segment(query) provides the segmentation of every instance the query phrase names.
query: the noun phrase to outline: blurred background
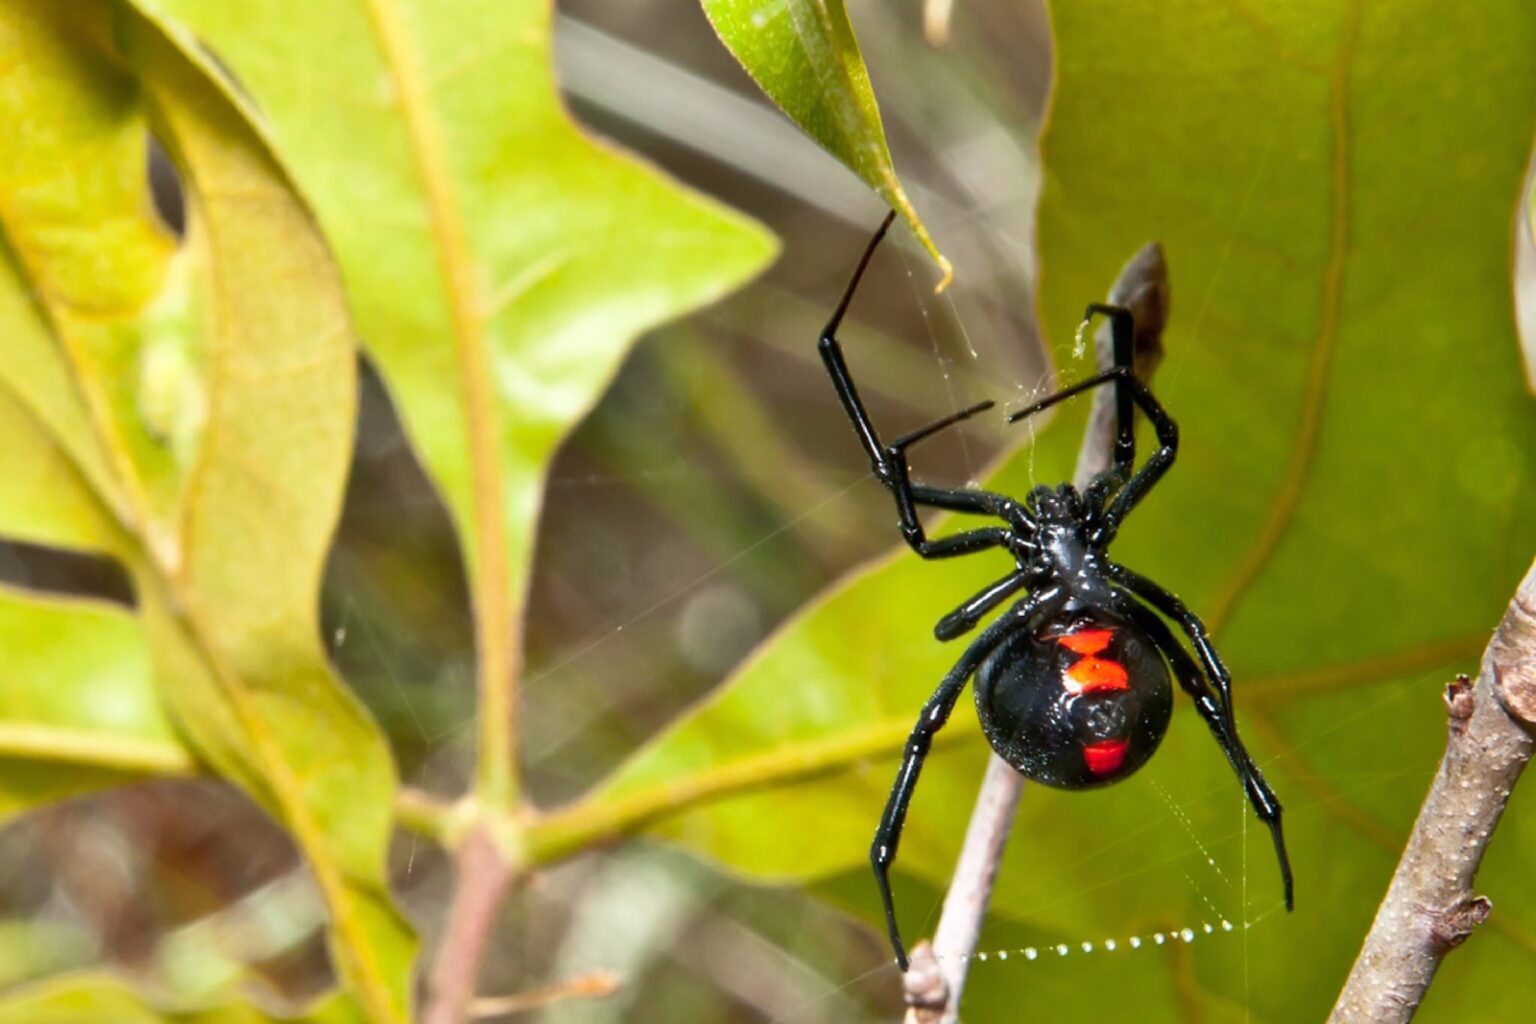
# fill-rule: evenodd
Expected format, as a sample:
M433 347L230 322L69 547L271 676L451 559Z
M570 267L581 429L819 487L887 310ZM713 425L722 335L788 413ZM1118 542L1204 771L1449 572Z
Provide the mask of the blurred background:
M883 209L865 187L770 106L715 37L697 4L649 0L568 0L558 5L555 39L561 85L577 118L692 185L764 221L784 242L778 265L729 300L644 337L597 408L565 444L549 482L532 585L524 699L527 787L547 807L574 798L724 676L763 637L824 586L897 540L887 495L872 481L815 354L815 339ZM1034 334L1030 275L1037 176L1033 143L1050 83L1049 31L1041 3L994 0L960 5L944 49L924 41L922 5L850 2L902 179L958 272L953 288L935 298L936 270L901 228L881 251L842 335L877 419L901 430L981 396L1040 386L1047 367ZM183 992L216 985L239 962L258 963L273 1000L303 1000L329 984L319 903L287 837L232 788L206 781L147 784L65 803L0 831L0 986L104 962ZM486 965L482 993L518 992L598 967L618 971L626 983L613 997L549 1009L531 1019L677 1021L854 1021L898 1016L900 995L888 972L885 939L802 890L750 886L667 847L642 841L570 861L511 898ZM444 510L411 453L378 378L366 367L353 473L323 595L324 626L336 665L391 735L404 783L445 796L459 791L471 763L473 697L472 629L455 538ZM3 545L0 575L38 587L126 598L125 581L92 560ZM448 865L433 845L402 832L393 849L395 889L428 941L446 904ZM923 474L956 482L975 477L1005 440L991 422L926 445L918 459ZM166 191L163 214L178 220L174 190Z
M695 2L563 0L555 33L561 82L575 116L689 184L763 220L784 242L778 265L734 297L643 338L597 409L566 442L549 481L529 604L524 720L527 786L541 806L572 800L716 683L762 638L828 583L896 542L888 496L871 480L815 354L814 341L882 209L865 187L769 106L715 37ZM1038 0L973 0L957 5L947 47L924 41L922 4L850 0L899 171L958 276L945 295L934 297L935 270L904 233L882 251L841 335L877 419L897 431L977 399L1039 388L1049 373L1033 325L1034 146L1051 79L1048 23ZM328 985L320 906L286 836L234 790L211 782L151 784L66 803L0 831L0 987L74 967L106 962L183 991L216 984L236 962L257 963L274 999L301 1000ZM806 891L749 885L663 845L641 841L576 859L538 878L508 901L480 991L515 993L599 967L619 972L625 985L607 1000L567 1003L520 1019L846 1022L896 1019L901 1007L884 938ZM374 375L366 371L353 474L324 592L324 628L337 666L391 735L404 782L433 794L457 793L471 764L472 633L455 536ZM447 901L447 864L432 844L401 833L393 849L394 887L429 942ZM2 546L0 575L36 586L123 596L123 582L91 561ZM955 483L976 477L1007 440L990 420L932 443L917 456L923 475Z

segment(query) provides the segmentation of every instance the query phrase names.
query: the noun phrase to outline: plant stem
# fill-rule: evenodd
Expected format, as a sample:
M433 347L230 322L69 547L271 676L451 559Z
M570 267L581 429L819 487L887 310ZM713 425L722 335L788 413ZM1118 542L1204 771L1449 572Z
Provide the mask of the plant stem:
M744 792L809 779L847 768L850 764L900 753L910 729L909 721L892 719L878 722L825 739L786 744L770 752L734 761L713 770L615 797L599 793L534 820L527 829L527 862L538 866L557 861L588 848L625 837L658 820L708 802ZM935 748L975 739L980 730L973 725L969 730L958 724L935 738Z
M430 996L423 1018L424 1024L462 1024L472 1000L487 942L502 901L513 878L509 858L494 840L489 828L482 824L469 832L458 850L455 885L446 927L430 977Z
M968 969L1023 788L1023 777L993 752L980 790L932 944L921 942L913 949L910 969L903 977L904 994L909 1007L906 1024L955 1024ZM1161 337L1168 313L1169 293L1166 264L1160 246L1150 242L1125 265L1109 294L1109 302L1129 307L1135 314L1134 362L1137 375L1147 382L1162 356ZM1110 464L1115 432L1114 391L1102 387L1096 392L1074 474L1074 486L1081 490ZM1102 369L1110 366L1114 357L1107 323L1096 334L1097 363Z
M1533 562L1486 649L1475 686L1464 675L1446 689L1445 698L1450 722L1446 751L1384 899L1329 1020L1330 1024L1402 1024L1413 1017L1444 956L1490 915L1492 902L1472 893L1472 882L1513 788L1531 756L1536 715L1536 566Z

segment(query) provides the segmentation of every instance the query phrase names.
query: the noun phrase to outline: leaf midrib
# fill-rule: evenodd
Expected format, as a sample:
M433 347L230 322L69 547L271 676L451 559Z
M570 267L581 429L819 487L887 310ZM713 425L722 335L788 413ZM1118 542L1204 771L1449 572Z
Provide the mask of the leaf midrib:
M1242 562L1208 605L1207 628L1214 638L1220 635L1275 554L1292 524L1315 463L1323 413L1338 334L1348 242L1349 166L1348 77L1358 30L1359 0L1350 0L1346 7L1338 50L1329 71L1329 118L1331 130L1329 249L1321 284L1321 314L1310 357L1296 439L1285 474L1265 522Z
M500 433L485 331L475 284L474 270L440 129L431 107L429 83L409 42L403 14L395 0L365 0L386 70L396 84L402 118L425 199L431 232L448 303L469 437L472 499L470 578L473 596L480 705L478 711L477 795L487 806L511 811L517 802L513 683L516 623L511 593L508 547L503 510L504 487L496 443Z
M24 721L0 720L0 758L63 763L71 766L166 776L194 774L198 765L184 748L171 741L128 736L103 729L87 729Z

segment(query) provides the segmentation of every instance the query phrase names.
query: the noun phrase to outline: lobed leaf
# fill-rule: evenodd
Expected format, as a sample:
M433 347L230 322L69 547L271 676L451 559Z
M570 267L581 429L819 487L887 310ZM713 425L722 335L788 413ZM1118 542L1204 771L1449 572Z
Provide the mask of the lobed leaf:
M976 1015L1081 1013L1159 1021L1201 1016L1286 1020L1323 1016L1370 918L1444 742L1440 688L1453 670L1470 668L1536 546L1536 412L1519 363L1510 288L1509 241L1536 118L1536 14L1486 6L1448 23L1433 4L1302 4L1274 10L1197 0L1143 7L1104 1L1055 5L1057 88L1043 148L1040 311L1062 361L1085 303L1101 296L1121 262L1151 237L1166 247L1176 298L1156 390L1184 427L1179 463L1124 529L1113 556L1170 587L1207 618L1236 677L1238 725L1283 802L1297 881L1297 913L1281 914L1273 855L1216 746L1186 705L1158 757L1129 783L1091 794L1027 789L981 947L1120 939L1193 924L1199 945L1156 947L1113 961L1116 985L1102 985L1103 954L973 971L967 1006ZM548 827L551 852L641 827L759 877L816 881L873 919L877 905L864 856L912 716L960 648L931 640L931 622L1008 567L1004 556L924 564L903 550L848 581L782 629L714 695ZM986 745L962 707L925 771L897 863L903 922L913 940L932 924L981 777ZM1458 993L1475 993L1489 1019L1516 1019L1536 947L1520 920L1536 910L1519 865L1531 838L1518 823L1499 836L1480 883L1501 907L1476 956L1450 958L1423 1012L1426 1019L1458 1020ZM1084 410L1061 415L1031 452L1008 459L987 483L1010 494L1068 478ZM1236 921L1207 940L1200 924Z
M0 413L25 428L23 455L4 458L33 475L0 485L0 522L13 536L111 553L129 566L137 588L139 623L103 616L76 625L102 645L147 639L161 693L200 758L253 794L294 834L327 901L339 969L374 1020L405 1020L413 939L389 902L383 874L395 781L389 750L375 725L330 672L316 630L318 584L348 462L355 399L354 354L341 288L319 233L267 148L203 68L174 50L153 27L114 3L59 5L11 4L0 16L0 123L27 145L8 147L0 175L0 219L9 251L1 311L24 356L1 369ZM144 147L152 130L173 155L187 199L188 235L179 243L156 220L147 190ZM90 676L66 676L75 697L89 695ZM53 671L78 669L60 656Z
M210 45L246 89L315 209L338 258L359 330L400 409L407 432L449 507L465 547L474 596L482 689L480 795L494 805L514 801L511 681L520 655L515 630L526 585L542 481L560 438L591 406L639 331L721 296L760 268L773 253L773 241L761 227L581 134L563 111L550 65L550 11L544 2L367 0L301 6L269 0L232 6L175 0L135 0L192 49Z

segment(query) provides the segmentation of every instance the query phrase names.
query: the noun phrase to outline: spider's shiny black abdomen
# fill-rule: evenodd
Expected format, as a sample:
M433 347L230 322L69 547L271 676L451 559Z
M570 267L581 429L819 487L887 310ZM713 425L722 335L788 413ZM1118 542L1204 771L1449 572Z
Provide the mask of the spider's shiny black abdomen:
M1070 611L1046 620L1037 629L1020 628L983 661L975 676L976 704L983 730L997 754L1032 781L1060 788L1083 789L1106 785L1128 777L1153 755L1168 728L1172 708L1172 684L1164 659L1146 635L1129 621L1106 609Z

